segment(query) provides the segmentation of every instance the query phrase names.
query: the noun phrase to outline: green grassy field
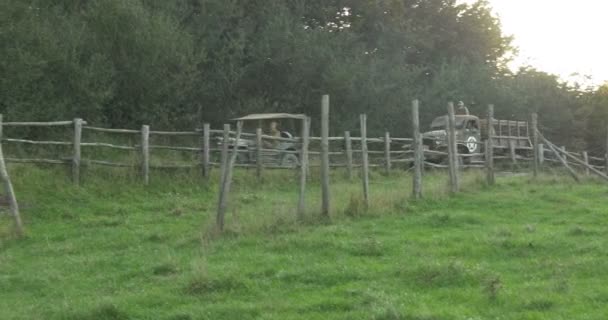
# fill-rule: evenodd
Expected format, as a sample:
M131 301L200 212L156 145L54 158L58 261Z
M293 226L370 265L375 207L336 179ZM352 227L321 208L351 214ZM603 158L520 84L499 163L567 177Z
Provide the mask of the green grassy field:
M462 194L447 196L445 172L425 176L425 200L410 201L411 178L401 173L388 178L374 173L372 183L371 208L366 212L360 200L361 189L359 181L349 183L337 174L333 180L333 218L329 221L318 217L320 192L314 178L308 193L307 220L298 224L294 219L297 200L296 175L268 173L264 184L254 182L253 173L237 172L225 234L219 235L213 229L217 184L202 185L196 172L180 174L154 173L151 187L140 186L133 177L117 171L84 172L84 187L72 187L64 171L15 166L10 169L27 224L27 238L13 239L9 217L0 216L0 319L433 319L605 319L608 312L608 187L590 180L578 186L563 178L548 175L532 183L529 177L501 177L495 187L486 189L479 174L467 173Z

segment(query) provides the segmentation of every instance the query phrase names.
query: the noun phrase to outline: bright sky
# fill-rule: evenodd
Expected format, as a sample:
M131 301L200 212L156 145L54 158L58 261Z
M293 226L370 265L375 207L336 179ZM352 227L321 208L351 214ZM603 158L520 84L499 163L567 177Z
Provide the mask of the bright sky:
M579 80L583 77L572 77L573 73L592 76L592 84L601 84L608 81L608 0L488 0L501 20L504 33L515 37L514 44L521 51L513 66L530 65L547 72L559 75L566 80ZM475 2L472 0L462 0L466 2Z

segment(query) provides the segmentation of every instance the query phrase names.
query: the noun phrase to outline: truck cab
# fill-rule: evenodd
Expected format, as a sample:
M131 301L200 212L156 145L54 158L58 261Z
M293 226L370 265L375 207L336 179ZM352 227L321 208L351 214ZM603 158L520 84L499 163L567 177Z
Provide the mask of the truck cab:
M481 134L480 119L472 115L455 115L455 128L458 152L461 154L471 154L480 153L481 147ZM432 122L430 127L430 131L423 133L423 144L425 149L435 151L447 152L447 137L448 115L435 118ZM446 159L444 155L437 154L427 156L427 160L438 163ZM464 158L464 161L469 161L471 158Z

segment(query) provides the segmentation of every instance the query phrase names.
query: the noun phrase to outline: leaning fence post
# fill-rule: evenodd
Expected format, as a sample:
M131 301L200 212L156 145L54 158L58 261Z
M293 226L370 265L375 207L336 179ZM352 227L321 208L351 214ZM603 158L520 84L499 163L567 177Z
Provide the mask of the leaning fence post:
M540 151L538 137L538 116L536 113L532 113L531 118L532 125L533 151L533 176L536 178L538 175L540 160Z
M262 128L256 128L256 176L259 183L262 179L263 167L263 162L262 158L263 152Z
M391 143L390 134L387 130L387 132L385 132L384 141L384 145L385 165L385 173L387 176L390 175L391 165Z
M495 183L494 166L494 142L493 138L494 134L494 125L493 127L494 119L494 105L488 105L487 116L488 125L487 126L487 134L488 136L486 142L486 179L488 185L492 185Z
M451 101L448 105L448 155L449 163L450 185L450 189L452 193L456 193L459 191L458 170L458 156L456 136L455 129L455 120L454 105Z
M4 185L5 191L9 202L9 206L10 212L14 220L17 235L21 237L24 233L24 229L19 210L18 202L17 202L15 193L8 172L5 161L1 142L3 134L3 116L4 115L0 114L0 176Z
M545 138L541 135L542 139L554 154L564 167L565 167L576 182L580 182L580 180L576 173L568 164L567 158L567 154L564 147L561 149L555 146ZM563 150L560 152L564 153L564 157L561 156L559 150Z
M414 164L413 191L413 197L416 199L420 199L422 196L422 173L423 159L424 155L423 152L422 137L420 133L419 116L419 100L413 100L412 105L413 136Z
M598 170L587 162L578 158L571 153L563 153L564 157L564 159L569 159L567 158L574 160L576 164L581 165L591 172L595 173L597 175L606 180L608 180L608 175L605 175L602 171ZM551 142L546 141L549 146L552 147L550 146L556 147L550 143ZM572 172L576 176L573 169ZM565 166L567 167L567 160Z
M225 213L227 208L229 195L232 179L232 174L233 170L239 150L238 148L234 147L230 159L227 156L223 162L222 183L220 186L220 190L218 208L216 220L217 225L220 231L223 231L225 222ZM237 129L235 142L239 140L241 135L243 122L239 121L237 124ZM224 142L225 146L229 143L229 139L225 139Z
M204 123L203 126L202 149L202 169L203 177L208 181L210 174L210 123Z
M72 175L73 183L78 186L80 183L80 178L81 156L81 146L82 132L83 120L79 118L73 119L74 125L73 150L72 165Z
M345 155L346 159L347 171L348 179L352 181L353 175L353 162L352 143L350 131L345 131L344 133L345 147Z
M330 214L330 208L329 169L329 107L330 101L329 95L323 95L322 100L321 121L321 157L322 163L321 167L322 185L322 214L328 218Z
M308 151L309 145L310 125L311 121L309 117L306 117L302 122L302 133L301 135L302 139L300 169L300 191L298 207L297 216L299 220L303 220L305 212L305 195L307 178L308 168Z
M360 114L361 139L361 144L362 166L362 178L363 186L364 202L366 209L369 208L369 161L368 156L367 133L367 118L366 114Z
M149 125L143 125L141 131L141 172L144 183L144 185L149 185L149 170L150 154L149 143L150 129Z

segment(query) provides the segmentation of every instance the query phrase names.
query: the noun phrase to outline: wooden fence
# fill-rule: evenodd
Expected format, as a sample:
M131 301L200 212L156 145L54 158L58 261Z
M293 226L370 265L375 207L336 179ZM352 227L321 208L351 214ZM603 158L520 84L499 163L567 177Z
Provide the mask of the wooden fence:
M71 174L75 184L79 184L80 180L81 168L87 166L99 166L133 168L141 171L142 181L147 184L151 169L171 169L200 168L203 176L207 177L212 167L221 167L223 145L232 151L236 133L228 124L224 130L212 130L207 123L200 129L189 131L154 131L147 125L143 125L140 130L105 128L90 126L80 118L72 121L50 122L5 122L2 127L30 126L43 127L55 127L62 126L71 130L71 141L36 140L8 137L2 138L2 144L20 144L38 146L66 146L72 149L72 156L66 157L40 158L7 156L6 161L12 163L58 165L72 166ZM365 153L370 159L369 167L382 167L388 174L395 165L411 162L405 157L414 153L408 148L413 140L409 138L401 138L393 137L387 132L384 137L354 137L348 131L342 136L327 137L327 154L330 168L342 167L346 168L351 178L355 169L362 166L363 150L363 141L368 149ZM287 138L264 135L259 128L255 133L241 132L241 139L251 142L256 141L252 145L237 149L238 156L234 166L255 169L260 177L265 169L295 169L300 168L302 137ZM121 162L114 159L96 159L83 157L83 149L113 149L135 154L139 161L135 163L131 161ZM198 154L196 161L180 163L159 163L162 159L152 164L155 149ZM85 140L82 135L88 131L105 134L137 137L137 143L131 145ZM151 144L150 139L155 136L163 136L167 137L186 136L199 138L200 144L173 144L168 145ZM321 137L310 137L311 150L306 153L310 158L309 167L321 167L321 158L323 154L321 147ZM296 162L280 162L286 155L295 155ZM293 145L285 148L276 148L280 144Z
M156 131L146 124L137 130L94 127L82 119L52 122L5 122L0 125L0 132L7 127L65 127L71 130L71 141L33 140L2 136L1 144L23 144L37 146L68 146L72 153L70 157L41 158L23 157L5 157L6 162L17 163L71 166L71 177L75 185L81 184L81 168L87 166L101 166L139 169L143 184L149 184L152 169L176 169L191 168L200 169L202 179L208 179L213 167L220 167L220 191L218 203L217 225L223 228L233 167L252 168L260 180L265 169L299 170L300 176L300 191L297 211L299 219L303 217L306 182L310 167L320 167L322 188L322 214L329 216L331 206L329 168L345 168L348 179L354 179L358 171L361 178L365 206L369 206L369 168L378 168L387 175L397 169L413 170L413 197L418 198L423 196L422 183L423 169L448 169L450 191L459 192L460 170L467 168L486 169L488 184L494 184L494 164L497 159L514 169L525 163L531 163L535 177L543 164L555 163L563 165L578 182L578 175L573 168L581 168L585 175L595 174L607 180L608 153L603 157L590 156L587 152L575 153L557 147L549 141L538 131L536 115L532 115L531 128L524 122L502 121L494 119L494 107L489 105L485 126L483 141L460 141L456 133L454 106L450 103L447 108L447 130L445 137L435 138L424 136L420 129L419 116L419 103L416 99L412 104L412 137L394 137L388 132L379 137L367 137L367 117L363 113L360 118L359 136L353 136L349 130L338 136L329 136L329 97L324 95L321 105L321 137L310 136L310 118L305 118L300 137L283 136L279 137L264 134L261 127L252 132L243 132L243 123L239 121L234 132L228 123L220 130L212 130L209 124L204 124L202 128L189 131ZM117 161L113 159L94 159L83 157L83 148L102 148L135 153L137 161ZM83 139L83 134L89 132L106 135L131 137L132 144L121 144ZM187 153L192 154L191 161L176 163L153 157L158 150ZM153 137L190 137L190 144L167 143L161 144L149 143ZM446 143L445 148L432 150L424 145L422 140ZM459 146L473 143L479 146L474 153L461 153ZM522 143L522 139L531 140L531 143ZM520 130L526 130L523 138Z
M236 134L228 124L224 130L212 130L206 123L201 130L185 131L154 131L147 125L143 125L140 130L103 128L90 126L80 118L72 121L52 122L6 122L3 127L20 126L36 126L40 127L63 126L71 129L72 133L71 141L34 140L18 138L3 137L2 144L22 144L40 146L66 146L72 148L72 156L68 157L41 158L8 156L6 160L10 163L23 163L72 166L71 174L75 184L79 184L80 180L81 168L87 166L101 166L131 168L140 170L143 183L149 183L150 169L177 169L200 168L202 176L207 177L212 167L221 167L223 146L228 146L229 151L233 150ZM327 155L329 168L345 168L349 177L354 177L354 172L360 167L379 168L386 174L397 168L409 167L414 161L413 138L393 137L388 131L382 137L353 136L350 131L345 131L342 136L327 136L327 149L322 148L322 137L309 137L310 149L307 153L309 167L321 167L323 155ZM238 156L235 163L235 167L256 169L256 175L261 176L265 169L296 169L300 167L302 137L285 138L264 135L259 128L256 133L241 132L241 139L250 143L254 141L251 145L237 149ZM122 162L112 159L83 158L83 150L93 148L118 150L134 154L138 160ZM106 134L136 137L137 143L131 145L85 140L82 135L88 131ZM163 162L162 157L152 162L156 150L165 150L196 154L198 159L190 162L172 163ZM167 145L151 144L150 139L155 136L173 137L180 136L195 137L200 140L200 144L173 144ZM424 150L425 156L448 156L448 151ZM447 168L449 164L424 161L425 166L433 168ZM295 155L296 162L281 162L287 155ZM362 116L360 132L366 132L366 117ZM457 154L461 158L484 156L479 154ZM483 162L462 165L466 167L483 167ZM276 148L281 144L293 145L285 148ZM497 159L506 158L497 155Z

